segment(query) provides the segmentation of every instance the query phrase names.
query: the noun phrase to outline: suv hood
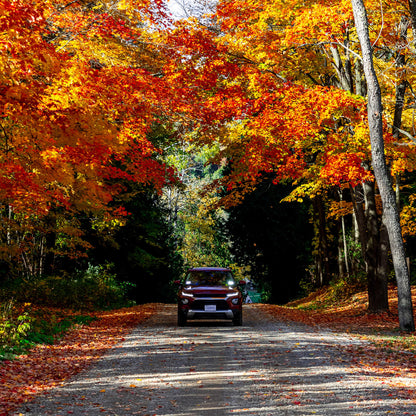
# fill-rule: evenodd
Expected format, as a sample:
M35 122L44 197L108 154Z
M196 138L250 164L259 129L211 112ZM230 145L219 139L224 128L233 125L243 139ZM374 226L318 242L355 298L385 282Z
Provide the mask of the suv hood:
M189 286L183 288L183 292L195 295L202 294L223 294L225 295L235 293L240 291L236 288L227 288L219 286L199 286L189 287Z

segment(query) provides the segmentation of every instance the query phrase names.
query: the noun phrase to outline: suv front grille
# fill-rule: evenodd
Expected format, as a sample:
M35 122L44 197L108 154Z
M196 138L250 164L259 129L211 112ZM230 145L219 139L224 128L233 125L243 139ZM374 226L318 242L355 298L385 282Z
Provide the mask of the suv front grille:
M194 295L198 298L219 298L226 299L224 298L228 295L224 294L197 294L199 295Z
M205 305L216 305L216 310L226 310L230 309L226 301L222 300L213 300L215 301L209 300L197 300L192 303L191 308L194 310L199 310L203 311L205 309Z

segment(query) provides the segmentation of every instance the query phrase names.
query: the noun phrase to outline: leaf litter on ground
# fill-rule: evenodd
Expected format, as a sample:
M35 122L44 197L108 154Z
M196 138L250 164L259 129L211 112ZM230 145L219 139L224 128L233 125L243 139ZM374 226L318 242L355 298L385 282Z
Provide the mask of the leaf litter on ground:
M404 397L410 398L416 401L416 391L406 388L405 379L416 379L416 333L404 333L399 330L397 289L393 286L389 286L389 311L381 313L368 313L367 292L359 292L345 299L337 301L327 299L331 296L327 287L312 293L308 297L290 303L285 306L269 305L261 305L262 309L278 319L290 322L295 322L318 328L325 328L337 332L344 332L368 341L365 345L354 344L342 347L351 358L351 362L361 370L376 377L384 378L386 384L400 389ZM412 287L413 305L416 305L416 288Z
M118 343L123 341L125 336L139 324L146 320L158 310L158 304L147 304L133 307L95 313L97 319L86 325L78 325L71 329L55 344L39 344L14 360L0 362L0 416L6 416L26 402L69 379L87 367Z
M352 357L351 362L362 370L386 379L386 383L402 390L404 396L416 399L416 392L407 388L402 378L416 378L416 334L405 334L398 331L397 294L394 287L390 287L389 292L390 311L378 314L367 313L367 296L365 292L359 292L344 300L335 302L328 302L328 289L322 289L305 298L283 306L264 304L255 305L278 319L289 322L294 322L358 336L369 341L364 348L360 344L341 347ZM5 416L26 402L69 379L87 367L124 338L134 327L143 322L161 308L159 304L149 304L97 313L97 319L88 325L77 326L69 331L60 341L53 345L39 345L12 361L0 362L0 416ZM414 304L416 304L416 287L412 291Z

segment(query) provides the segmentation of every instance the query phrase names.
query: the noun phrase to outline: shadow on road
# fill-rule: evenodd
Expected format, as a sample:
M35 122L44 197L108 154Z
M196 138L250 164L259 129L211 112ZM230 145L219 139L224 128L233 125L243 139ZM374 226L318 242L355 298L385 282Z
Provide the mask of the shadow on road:
M124 343L115 348L89 370L61 388L55 389L41 400L28 406L23 415L156 415L165 416L280 415L399 415L416 413L416 407L398 391L389 387L386 381L351 366L347 351L354 339L316 331L304 327L273 321L253 305L245 307L245 321L243 327L234 327L231 322L190 321L183 329L176 326L175 305L167 305L163 312L152 318L132 333Z

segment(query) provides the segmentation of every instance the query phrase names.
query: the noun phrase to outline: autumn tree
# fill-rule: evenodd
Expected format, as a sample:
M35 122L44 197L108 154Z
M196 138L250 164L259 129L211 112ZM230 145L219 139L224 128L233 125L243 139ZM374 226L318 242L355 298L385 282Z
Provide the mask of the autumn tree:
M149 39L149 24L158 24L164 13L162 4L142 4L134 1L94 2L30 2L1 0L0 5L0 81L1 99L0 130L1 146L0 153L2 221L2 258L10 264L19 264L26 275L43 274L46 254L84 253L87 247L83 242L77 212L92 213L104 223L114 220L123 221L126 212L122 205L112 203L123 187L120 181L126 180L154 186L160 189L166 176L166 170L158 157L158 150L146 137L161 113L161 105L169 96L157 72L159 61Z
M383 137L381 92L377 76L375 72L372 57L372 49L368 32L368 21L365 7L362 0L352 0L357 31L362 50L363 60L363 67L365 72L368 89L368 117L372 154L372 163L382 198L384 221L388 231L393 260L398 287L400 328L410 332L415 330L414 326L412 302L410 287L409 271L407 267L398 211L390 178L390 173L387 168L385 158Z
M175 185L164 189L163 200L169 211L178 253L180 254L185 268L200 266L230 266L232 262L229 248L230 242L225 230L225 225L227 221L227 215L223 208L218 206L219 196L215 189L201 193L214 179L222 177L224 167L222 163L214 164L210 162L213 156L219 152L218 146L206 146L198 147L184 140L188 137L185 133L182 137L181 146L177 146L167 152L166 162L176 169L180 180Z
M186 59L177 58L172 76L178 86L192 85L192 91L182 87L188 110L193 112L194 120L202 128L201 141L218 140L233 169L232 173L222 184L239 192L232 193L225 202L235 203L247 192L252 191L263 172L274 173L276 181L290 178L298 185L291 199L317 198L332 188L350 186L353 191L351 195L366 260L368 265L370 311L387 309L387 243L377 208L377 189L372 170L368 127L366 123L366 84L359 56L359 45L356 35L350 1L336 2L274 2L266 5L261 2L246 2L237 0L218 3L215 25L198 25L196 21L178 24L170 40ZM398 173L409 167L408 139L402 136L398 139L389 132L389 118L385 117L384 123L387 157L393 172ZM388 10L385 28L381 31L375 25L374 34L381 33L384 50L401 44L401 31L396 30L397 16L407 11L398 3L394 3ZM381 68L388 67L389 54L380 53L378 62ZM365 212L363 199L357 197L362 190L365 195ZM387 83L385 87L388 91L395 90ZM374 10L379 10L379 5L374 3Z

